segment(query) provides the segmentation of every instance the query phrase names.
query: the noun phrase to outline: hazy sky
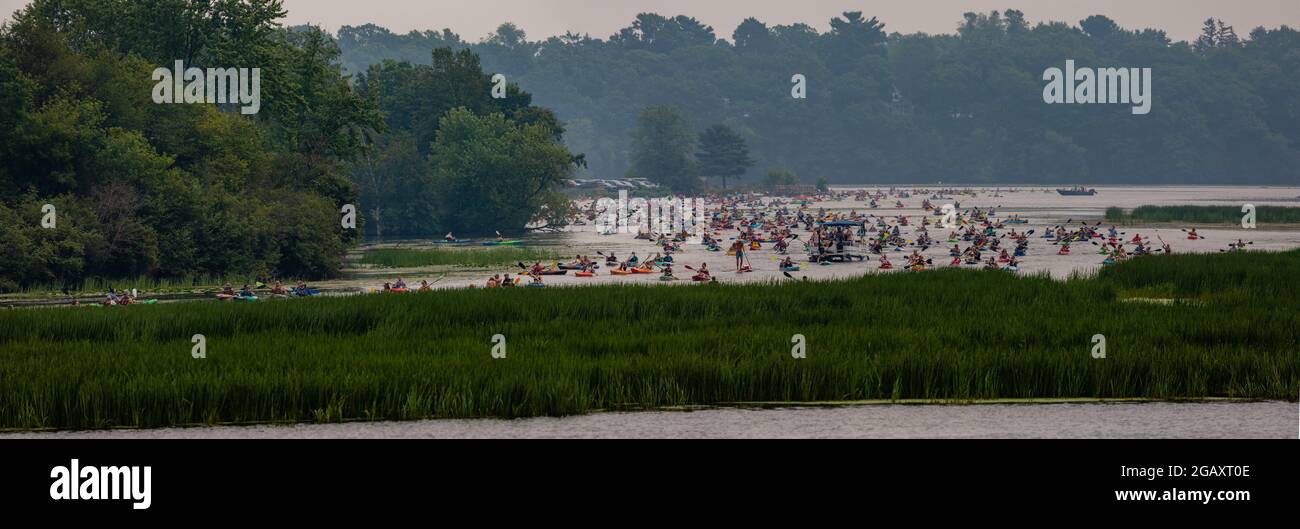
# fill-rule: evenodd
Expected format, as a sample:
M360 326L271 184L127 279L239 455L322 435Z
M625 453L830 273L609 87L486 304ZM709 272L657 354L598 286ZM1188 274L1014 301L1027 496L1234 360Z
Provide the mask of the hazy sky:
M882 20L890 32L952 33L964 12L1015 9L1023 10L1030 21L1057 20L1074 23L1090 14L1105 14L1129 29L1151 27L1166 30L1174 40L1194 39L1204 18L1222 18L1243 36L1256 26L1275 27L1284 24L1300 28L1300 0L681 0L285 0L289 24L313 23L335 32L341 25L358 25L370 22L398 31L449 28L472 42L492 32L501 22L510 21L522 27L533 40L570 31L605 38L629 24L637 13L650 11L665 15L686 14L714 27L719 36L729 39L732 31L745 18L751 15L769 24L807 23L824 32L828 20L844 11L858 10ZM0 15L6 18L28 0L0 0Z

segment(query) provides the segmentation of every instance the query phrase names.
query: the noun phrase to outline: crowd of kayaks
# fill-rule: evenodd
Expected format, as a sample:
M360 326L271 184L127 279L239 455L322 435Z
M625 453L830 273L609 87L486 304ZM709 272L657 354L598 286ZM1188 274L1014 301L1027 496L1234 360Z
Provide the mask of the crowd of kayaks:
M313 297L321 294L320 290L308 287L305 283L299 283L293 287L288 287L278 281L272 286L258 281L254 286L245 285L236 291L230 284L225 284L215 296L219 301L246 302L251 302L266 298L273 298L283 299Z

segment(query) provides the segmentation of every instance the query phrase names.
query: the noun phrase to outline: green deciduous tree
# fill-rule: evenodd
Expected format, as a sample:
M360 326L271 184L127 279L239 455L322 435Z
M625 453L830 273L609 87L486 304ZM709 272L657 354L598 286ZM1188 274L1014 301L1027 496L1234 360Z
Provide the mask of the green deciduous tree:
M684 118L674 108L661 106L646 108L639 114L634 131L628 173L629 177L644 178L664 186L676 193L685 194L697 193L701 188L696 165L693 155L696 140Z
M565 147L555 140L550 129L538 124L517 124L499 113L479 117L465 108L451 110L442 120L429 154L433 185L437 192L437 216L439 225L456 232L488 233L499 230L503 233L519 233L534 221L551 198L551 194L573 170L573 157Z
M773 169L767 173L763 180L763 184L766 188L771 189L780 186L793 185L798 183L798 177L791 171L784 169Z
M750 158L748 148L743 137L725 124L719 124L706 129L699 137L699 150L697 156L699 172L702 176L719 177L725 190L728 178L736 178L745 174L748 169L754 165L754 160Z

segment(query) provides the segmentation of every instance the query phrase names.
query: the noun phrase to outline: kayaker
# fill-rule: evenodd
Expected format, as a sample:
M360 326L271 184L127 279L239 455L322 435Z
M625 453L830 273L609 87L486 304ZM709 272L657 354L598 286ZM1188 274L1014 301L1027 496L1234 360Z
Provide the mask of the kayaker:
M248 284L244 284L239 293L239 297L249 298L254 296Z
M500 287L501 283L499 274L497 274L488 279L486 286L488 288L495 288Z
M394 289L406 289L407 286L403 279L399 276L393 286Z
M235 291L230 283L225 283L222 288L221 294L224 295L235 296Z
M504 273L504 277L501 283L501 286L506 287L511 287L515 286L514 280L511 280L509 273L505 274Z
M457 239L452 232L449 232L449 233L445 235L444 240L448 242L453 242L457 241Z
M627 262L628 265L634 266L638 264L639 260L635 252L633 252Z
M272 294L283 295L289 295L289 290L283 285L282 281L277 280L271 291Z
M431 287L427 280L422 280L421 285L418 290L420 292L431 292Z

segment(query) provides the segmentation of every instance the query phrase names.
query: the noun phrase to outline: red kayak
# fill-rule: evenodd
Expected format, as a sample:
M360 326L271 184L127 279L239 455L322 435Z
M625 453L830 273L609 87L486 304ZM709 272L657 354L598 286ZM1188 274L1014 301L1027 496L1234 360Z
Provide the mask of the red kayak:
M594 277L595 274L592 272L577 272L574 276L581 277Z

